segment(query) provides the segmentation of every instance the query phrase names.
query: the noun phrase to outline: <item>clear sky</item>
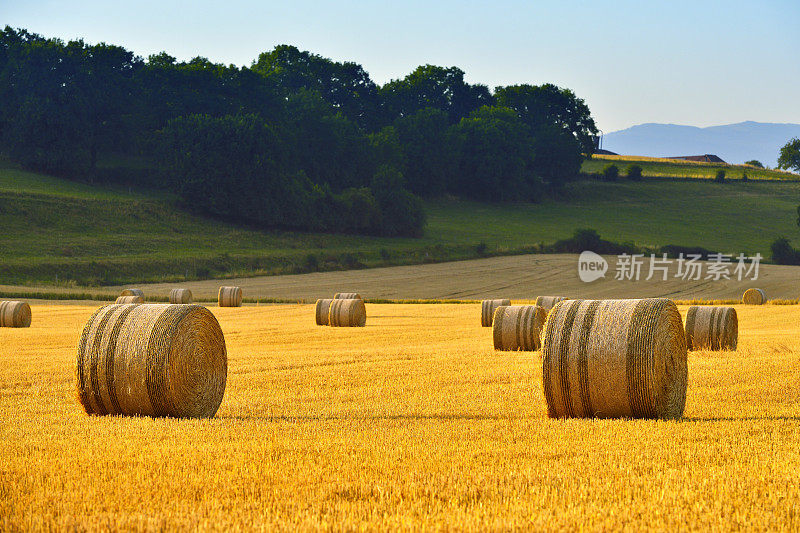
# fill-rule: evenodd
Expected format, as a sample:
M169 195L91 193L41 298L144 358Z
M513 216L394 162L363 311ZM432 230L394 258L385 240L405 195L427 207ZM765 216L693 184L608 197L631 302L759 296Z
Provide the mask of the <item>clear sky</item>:
M587 102L599 126L605 133L648 121L704 126L746 121L800 123L800 0L737 1L537 1L503 0L481 2L466 0L420 1L284 0L170 1L138 0L126 1L0 0L0 22L52 37L119 44L143 56L164 50L183 60L200 54L216 62L249 65L260 53L284 42L338 60L360 62L378 84L405 75L418 65L428 63L463 68L469 81L497 85L550 82L572 89Z

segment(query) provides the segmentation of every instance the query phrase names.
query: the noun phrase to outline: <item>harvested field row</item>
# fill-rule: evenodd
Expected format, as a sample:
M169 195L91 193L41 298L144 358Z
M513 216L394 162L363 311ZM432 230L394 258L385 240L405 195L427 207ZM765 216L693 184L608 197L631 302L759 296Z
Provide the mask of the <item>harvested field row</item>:
M534 254L434 264L290 275L187 282L180 286L191 289L196 301L214 301L221 283L240 286L248 298L277 298L313 302L320 298L329 298L343 287L352 287L369 299L440 299L477 300L501 297L516 300L530 300L539 295L568 295L574 298L596 299L623 298L665 297L675 300L726 300L740 301L745 290L752 287L763 288L770 299L800 299L800 266L761 265L758 280L686 280L672 278L634 281L616 281L613 269L606 274L606 278L590 283L583 283L577 276L578 256L569 254ZM166 297L175 284L164 283L141 286L150 294ZM612 265L617 257L607 256ZM121 287L108 287L116 293Z

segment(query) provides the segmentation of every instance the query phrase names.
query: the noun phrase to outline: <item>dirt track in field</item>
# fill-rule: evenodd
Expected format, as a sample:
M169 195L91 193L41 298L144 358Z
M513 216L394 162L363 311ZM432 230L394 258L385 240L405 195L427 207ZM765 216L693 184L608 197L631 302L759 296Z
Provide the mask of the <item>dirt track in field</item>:
M492 297L527 299L540 295L562 295L575 298L609 298L668 297L676 299L739 299L746 288L753 287L763 288L770 299L796 299L800 297L800 267L773 265L760 265L758 280L685 280L674 277L678 264L671 264L668 281L662 281L659 273L651 281L644 281L648 274L649 257L642 266L642 281L618 281L614 279L617 256L606 257L610 266L605 278L589 283L582 282L578 276L578 256L570 254L541 255L537 254L432 264L380 268L360 270L189 282L177 284L138 285L148 294L167 295L170 289L178 286L190 288L198 299L216 298L219 285L241 285L245 298L267 298L310 299L330 297L336 292L359 292L366 298L409 299L478 299ZM703 264L703 278L707 277L707 264Z

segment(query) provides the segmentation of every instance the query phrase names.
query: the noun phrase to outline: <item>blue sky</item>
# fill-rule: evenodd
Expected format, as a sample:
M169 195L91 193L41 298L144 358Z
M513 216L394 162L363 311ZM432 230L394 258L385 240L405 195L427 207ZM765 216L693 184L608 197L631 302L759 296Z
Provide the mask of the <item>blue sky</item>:
M570 88L587 101L600 128L608 132L648 121L704 126L746 121L800 123L800 4L797 0L657 2L611 1L431 1L248 1L74 1L0 0L0 24L22 27L47 36L119 44L143 56L165 50L183 60L199 54L217 62L249 65L258 54L284 42L338 60L353 60L363 65L378 84L405 75L418 65L428 63L463 68L469 81L495 85L550 82Z

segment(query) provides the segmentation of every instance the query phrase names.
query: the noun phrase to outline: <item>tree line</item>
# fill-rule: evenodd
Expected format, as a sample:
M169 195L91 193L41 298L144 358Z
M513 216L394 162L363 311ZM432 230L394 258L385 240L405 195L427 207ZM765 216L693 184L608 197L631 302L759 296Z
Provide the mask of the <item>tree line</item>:
M198 212L261 227L399 236L420 236L426 219L418 197L450 195L484 201L536 201L579 173L583 153L591 155L597 130L586 103L569 90L550 84L497 87L492 91L485 85L468 83L461 68L422 65L403 78L378 86L357 62L339 62L284 44L262 54L247 68L215 63L201 57L182 62L164 52L144 59L119 46L53 39L6 26L0 34L0 150L25 167L68 177L138 186L165 186L176 192L183 205Z

